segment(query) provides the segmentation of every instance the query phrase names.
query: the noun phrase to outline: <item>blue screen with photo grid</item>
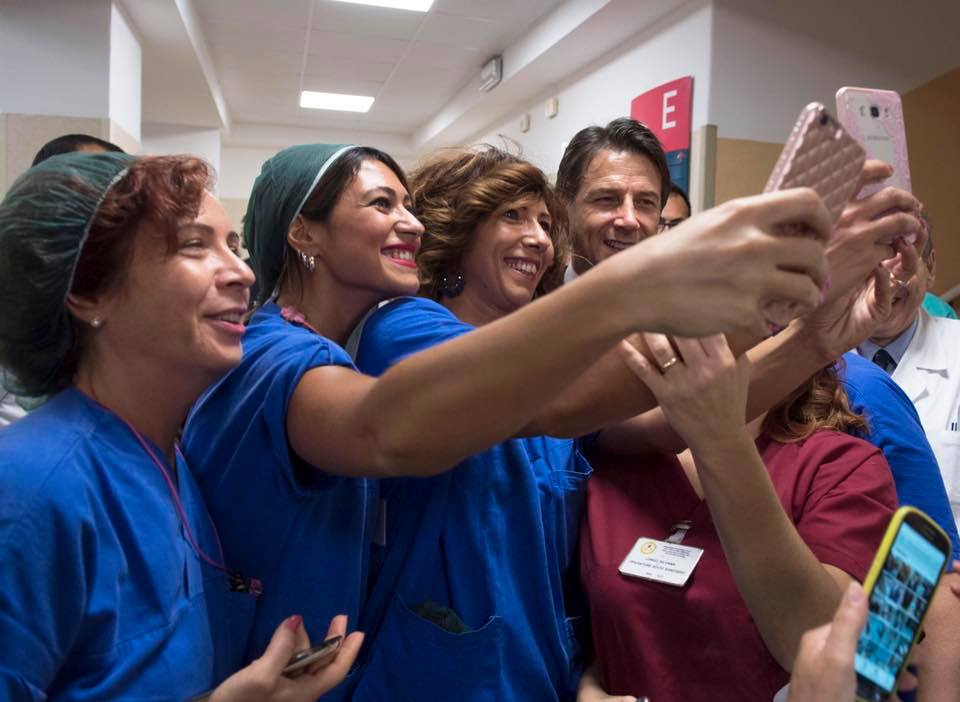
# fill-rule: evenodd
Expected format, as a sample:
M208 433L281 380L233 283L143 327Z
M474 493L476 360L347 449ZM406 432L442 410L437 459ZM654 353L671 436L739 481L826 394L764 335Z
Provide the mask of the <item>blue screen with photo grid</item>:
M857 672L886 690L892 690L898 672L909 650L923 613L933 593L935 583L947 557L909 524L902 523L879 578L875 584L870 599L870 609L866 626L859 639L855 662Z

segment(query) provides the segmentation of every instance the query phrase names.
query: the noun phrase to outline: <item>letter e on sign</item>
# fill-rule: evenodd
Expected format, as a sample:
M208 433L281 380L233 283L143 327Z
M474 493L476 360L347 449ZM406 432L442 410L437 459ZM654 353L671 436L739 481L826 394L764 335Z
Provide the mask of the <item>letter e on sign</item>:
M679 92L675 89L663 92L662 127L663 130L674 128L677 124L675 120L669 120L668 115L676 111L676 107L670 103L670 99L676 97Z

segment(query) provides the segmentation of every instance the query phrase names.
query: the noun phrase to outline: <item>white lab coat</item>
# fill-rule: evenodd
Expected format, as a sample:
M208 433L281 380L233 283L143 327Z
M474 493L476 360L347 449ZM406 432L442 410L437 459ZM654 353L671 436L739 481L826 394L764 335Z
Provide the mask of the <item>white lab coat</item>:
M955 518L960 527L960 320L933 317L920 308L917 330L892 376L912 401L920 417L922 425L939 464Z

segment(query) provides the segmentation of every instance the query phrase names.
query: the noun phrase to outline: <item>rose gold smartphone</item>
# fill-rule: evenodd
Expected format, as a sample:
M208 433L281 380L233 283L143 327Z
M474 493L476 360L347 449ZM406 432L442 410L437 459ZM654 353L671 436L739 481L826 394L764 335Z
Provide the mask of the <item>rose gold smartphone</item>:
M804 108L792 130L764 190L768 192L798 187L810 187L821 196L835 223L853 195L866 157L865 151L834 117L830 115L822 104L814 102Z
M835 223L839 218L845 206L854 194L866 156L863 149L827 111L822 104L814 102L807 105L800 114L789 136L764 190L768 192L799 187L810 187L821 197ZM796 304L773 300L766 305L765 314L773 332L781 329L796 316ZM786 225L777 232L783 235L805 236L803 227Z

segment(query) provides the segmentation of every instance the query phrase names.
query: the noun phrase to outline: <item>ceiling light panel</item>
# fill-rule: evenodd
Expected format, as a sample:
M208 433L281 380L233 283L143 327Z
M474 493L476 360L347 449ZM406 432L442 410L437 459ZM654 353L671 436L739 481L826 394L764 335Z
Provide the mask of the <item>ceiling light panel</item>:
M354 95L319 92L303 90L300 97L300 107L311 109L357 112L365 113L369 111L374 102L374 97L370 96Z
M422 12L427 12L433 4L434 0L335 0L333 1L340 2L404 10Z

